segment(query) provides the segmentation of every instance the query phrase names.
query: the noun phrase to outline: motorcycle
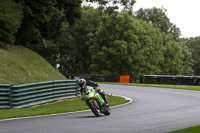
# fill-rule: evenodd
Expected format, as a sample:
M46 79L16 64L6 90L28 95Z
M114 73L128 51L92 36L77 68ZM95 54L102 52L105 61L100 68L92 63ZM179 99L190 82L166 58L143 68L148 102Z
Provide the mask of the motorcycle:
M85 101L85 102L97 118L98 117L102 115L102 114L106 115L110 115L111 113L111 111L108 103L105 103L105 102L102 97L99 93L95 91L93 87L87 87L89 86L85 87L85 90L83 91L81 95L81 99Z

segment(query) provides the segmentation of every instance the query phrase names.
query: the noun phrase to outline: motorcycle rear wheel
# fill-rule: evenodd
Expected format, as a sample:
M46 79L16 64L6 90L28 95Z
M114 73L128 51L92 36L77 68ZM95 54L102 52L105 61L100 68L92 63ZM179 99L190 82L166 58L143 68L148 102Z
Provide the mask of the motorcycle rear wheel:
M110 115L111 114L111 110L108 104L107 109L104 113L104 115Z

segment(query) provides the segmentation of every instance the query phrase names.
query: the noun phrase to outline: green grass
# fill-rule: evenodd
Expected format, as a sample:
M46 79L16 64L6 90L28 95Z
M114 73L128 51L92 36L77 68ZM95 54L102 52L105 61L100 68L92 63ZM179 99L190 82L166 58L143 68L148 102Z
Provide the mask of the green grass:
M21 117L34 116L43 115L54 114L68 112L72 112L77 111L86 110L90 109L88 107L83 100L79 99L75 99L71 100L67 100L59 102L43 105L35 107L30 108L18 109L0 109L0 119L16 118ZM128 101L121 97L115 96L106 95L109 101L110 106L113 106L123 104L128 102Z
M177 89L192 90L200 91L200 86L196 86L182 85L170 85L156 84L147 84L133 83L116 83L112 82L114 83L108 82L100 82L103 84L108 84L121 85L125 85L138 86L151 87L166 88Z
M191 127L183 129L170 132L167 133L200 133L200 126L194 126L196 127Z
M0 84L14 84L12 85L29 83L44 81L57 80L65 80L67 79L54 68L44 59L41 56L30 50L21 46L7 45L6 47L2 48L0 48Z

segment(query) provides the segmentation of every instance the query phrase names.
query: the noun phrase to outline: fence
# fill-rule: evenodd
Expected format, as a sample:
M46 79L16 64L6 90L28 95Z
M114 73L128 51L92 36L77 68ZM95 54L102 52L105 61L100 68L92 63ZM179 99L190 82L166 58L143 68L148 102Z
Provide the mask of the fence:
M7 86L9 87L6 89L4 89L7 92L1 93L0 94L0 99L3 99L8 100L3 102L4 101L0 100L0 103L2 103L0 107L3 108L10 108L14 109L28 107L40 104L42 104L56 101L70 98L74 98L80 96L80 93L79 88L77 82L77 80L58 80L56 81L51 81L35 83L20 85L11 85L10 84L10 89L8 84ZM2 93L3 94L7 97L3 97ZM3 90L3 88L0 90L4 91Z

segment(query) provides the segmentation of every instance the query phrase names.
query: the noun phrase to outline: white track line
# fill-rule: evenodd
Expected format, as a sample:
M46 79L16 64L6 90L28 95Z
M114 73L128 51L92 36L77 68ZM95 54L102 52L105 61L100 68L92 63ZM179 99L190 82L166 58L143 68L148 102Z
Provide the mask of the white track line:
M0 122L5 121L17 120L24 119L38 118L42 117L53 116L63 115L76 113L85 112L92 111L90 110L84 110L80 111L72 112L61 113L55 114L43 115L37 116L23 117L16 118L4 119L0 120ZM129 102L124 104L113 106L110 108L114 108L124 106L128 104L132 103L133 100L130 98L124 96L118 95L111 94L113 95L111 96L117 96L125 98L127 100L129 100Z
M131 98L119 95L116 95L112 94L113 96L117 96L127 99L125 100L129 100L130 101L124 104L113 106L110 108L114 108L124 106L133 102L133 100Z

